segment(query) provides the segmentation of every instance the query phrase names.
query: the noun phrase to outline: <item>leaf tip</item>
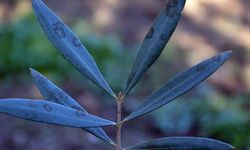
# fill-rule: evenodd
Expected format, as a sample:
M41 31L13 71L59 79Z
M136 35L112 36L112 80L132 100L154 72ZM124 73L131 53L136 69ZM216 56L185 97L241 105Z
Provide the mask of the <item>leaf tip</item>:
M186 2L186 0L180 0L180 10L182 11L184 9Z
M29 69L31 73L35 71L32 67L29 67Z
M231 57L233 53L233 51L231 50L227 50L229 51L225 51L219 54L222 58L224 58L225 61Z
M228 50L224 52L229 58L233 53L233 50Z
M30 67L29 69L30 71L31 76L34 77L38 74L39 74L38 71L37 71L34 69Z

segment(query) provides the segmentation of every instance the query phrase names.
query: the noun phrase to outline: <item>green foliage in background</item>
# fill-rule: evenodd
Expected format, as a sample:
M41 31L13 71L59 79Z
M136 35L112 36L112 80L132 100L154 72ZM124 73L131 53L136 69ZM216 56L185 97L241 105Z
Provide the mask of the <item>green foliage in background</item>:
M168 105L153 113L152 116L158 116L154 118L155 122L155 126L160 129L163 133L168 134L175 134L182 135L184 134L199 135L218 138L228 142L235 146L235 148L241 150L246 149L250 147L250 121L249 114L250 112L247 106L249 106L249 102L247 102L247 96L237 97L231 97L225 96L216 92L210 85L204 84L202 88L198 86L194 91L195 93L172 103Z
M189 98L188 100L178 101L165 107L168 109L162 109L154 113L157 127L164 131L183 134L192 132L193 128L199 125L198 129L198 134L217 138L229 142L237 148L244 148L249 145L250 137L250 130L246 127L250 126L250 121L246 115L250 113L246 109L242 109L246 103L242 101L238 102L232 100L238 98L230 98L217 95L215 90L204 97ZM5 79L12 75L14 76L27 73L30 66L48 74L52 74L56 76L56 78L73 78L79 75L57 52L48 41L32 14L31 16L25 16L21 19L7 25L1 25L0 30L0 76ZM90 35L88 25L84 22L77 22L72 25L74 31L79 34L79 37L91 54L92 54L104 75L114 89L121 89L121 82L125 80L121 74L126 73L122 70L128 70L132 58L130 53L125 53L124 48L116 36L112 36L102 37L91 32ZM83 80L80 76L78 79Z
M27 75L28 69L30 67L38 68L42 72L54 78L59 81L62 81L66 78L70 78L82 80L79 73L72 68L69 63L60 56L50 42L46 38L35 18L32 13L29 15L25 16L6 25L0 23L0 69L0 80L11 80L14 78L21 76L23 77ZM121 82L125 80L126 77L112 73L111 69L117 72L124 73L123 69L130 66L124 64L131 64L131 57L128 53L124 58L124 48L117 36L113 35L109 35L104 37L93 32L86 22L79 21L78 22L72 23L73 29L78 33L79 37L84 43L86 47L97 61L97 64L100 64L99 68L107 78L108 82L112 80L111 85L116 88L121 88ZM123 68L119 67L123 65Z

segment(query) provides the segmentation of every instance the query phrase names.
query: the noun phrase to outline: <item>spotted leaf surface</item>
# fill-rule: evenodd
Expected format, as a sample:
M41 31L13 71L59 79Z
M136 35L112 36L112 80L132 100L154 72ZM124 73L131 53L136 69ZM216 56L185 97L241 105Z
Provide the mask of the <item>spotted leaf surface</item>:
M167 82L160 88L147 97L137 109L124 119L124 121L126 121L143 115L161 107L162 106L170 102L183 94L201 82L207 78L217 70L231 55L231 51L225 51L227 52L220 53L220 54L202 62L180 73L176 76Z
M60 104L71 108L74 109L82 111L87 112L81 105L70 96L61 89L59 88L53 83L40 73L37 71L33 69L30 69L33 80L34 80L37 87L44 98L44 99Z
M88 127L95 127L104 126L115 125L115 123L111 121L92 115L82 111L76 110L54 103L48 101L40 100L18 99L1 99L0 102L0 113L3 113L11 115L20 118L34 121L39 122L52 124L73 127L77 128Z
M146 72L157 59L160 55L166 44L169 40L177 25L181 15L181 13L183 9L185 4L185 0L169 0L169 1L166 6L166 7L155 20L153 25L148 33L145 38L138 54L135 62L131 72L129 76L125 90L125 94L126 96L135 85L143 76Z
M233 148L232 146L228 144L217 140L206 138L186 137L168 137L170 138L165 138L157 139L149 141L144 142L130 147L125 149L126 150L232 150Z
M36 85L38 88L40 92L46 100L54 102L71 108L77 110L84 111L82 112L87 112L81 105L70 96L62 90L40 73L37 71L33 69L30 69L31 73ZM100 128L83 128L83 129L101 139L109 143L113 144L112 140L108 137L106 133Z
M69 61L75 67L84 75L92 81L98 86L104 89L114 97L116 97L116 96L103 77L98 68L94 60L78 38L63 22L60 18L53 13L41 0L32 0L32 2L33 8L38 19L38 20L49 39L52 43L59 51L65 59Z

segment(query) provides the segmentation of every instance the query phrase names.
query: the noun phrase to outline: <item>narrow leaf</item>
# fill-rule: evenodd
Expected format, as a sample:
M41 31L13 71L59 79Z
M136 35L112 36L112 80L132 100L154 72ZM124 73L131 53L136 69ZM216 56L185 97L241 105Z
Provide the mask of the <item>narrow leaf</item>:
M60 104L71 108L74 109L82 111L87 113L87 111L76 101L61 89L58 87L39 72L33 69L30 69L31 73L36 85L41 93L43 95L44 99ZM101 139L106 142L113 144L114 144L113 142L104 131L100 128L81 128Z
M37 71L33 69L30 69L33 80L34 80L37 87L41 93L44 98L44 99L60 104L71 108L74 109L82 111L87 112L83 107L70 96L61 89L59 88L53 83L47 79L47 78Z
M146 72L157 59L160 55L166 44L168 42L176 27L180 18L182 10L183 10L185 3L186 0L170 0L167 4L165 9L161 12L154 22L154 23L150 30L146 36L141 47L136 59L135 63L129 76L125 90L125 94L126 96L135 85L143 76Z
M132 113L123 120L126 121L143 115L161 107L162 106L170 102L183 94L201 82L207 78L212 74L230 57L231 53L231 51L228 51L221 53L218 55L204 61L180 73L176 76L163 85L162 87L155 91L144 100L140 106Z
M48 101L40 100L18 99L1 99L0 102L0 113L3 113L11 115L20 118L34 121L39 122L59 125L73 127L77 128L88 127L95 127L104 126L115 125L115 123L111 121L92 115L82 111L76 110L54 103Z
M84 130L92 134L105 142L106 142L112 145L116 145L110 138L102 128L89 128L85 127L87 128L81 128Z
M171 150L231 150L234 148L230 145L217 140L206 138L186 137L170 137L168 138L162 138L144 142L130 147L125 149L126 150L164 150L162 149Z
M38 20L49 39L52 43L59 51L65 59L69 61L75 67L84 75L92 81L98 86L104 89L114 97L116 97L116 96L103 77L98 68L94 60L78 38L63 22L59 17L55 14L40 0L32 0L32 2L33 8L38 19Z

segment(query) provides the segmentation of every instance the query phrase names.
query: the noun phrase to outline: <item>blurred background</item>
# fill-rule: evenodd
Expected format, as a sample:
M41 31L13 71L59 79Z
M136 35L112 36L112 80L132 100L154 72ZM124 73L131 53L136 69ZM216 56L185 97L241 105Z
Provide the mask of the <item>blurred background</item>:
M180 71L216 54L225 50L233 50L233 57L210 78L180 98L158 110L124 125L123 132L124 147L145 140L169 136L203 136L218 139L231 144L238 150L250 150L250 29L250 0L187 0L183 15L177 28L167 46L158 60L139 83L127 99L124 105L124 116L128 115L146 96ZM33 13L30 0L0 0L0 98L12 98L16 97L42 99L29 74L29 67L34 68L44 74L78 101L91 113L110 119L115 120L116 108L114 100L75 70L72 65L65 61L48 40L42 31ZM156 16L166 4L167 0L43 0L51 8L75 31L96 61L104 76L116 93L123 89L141 43ZM31 122L18 119L0 114L0 147L4 150L54 150L58 149L65 150L79 150L88 149L109 150L113 148L80 129L75 129ZM115 130L111 127L104 128L111 137L115 137Z

